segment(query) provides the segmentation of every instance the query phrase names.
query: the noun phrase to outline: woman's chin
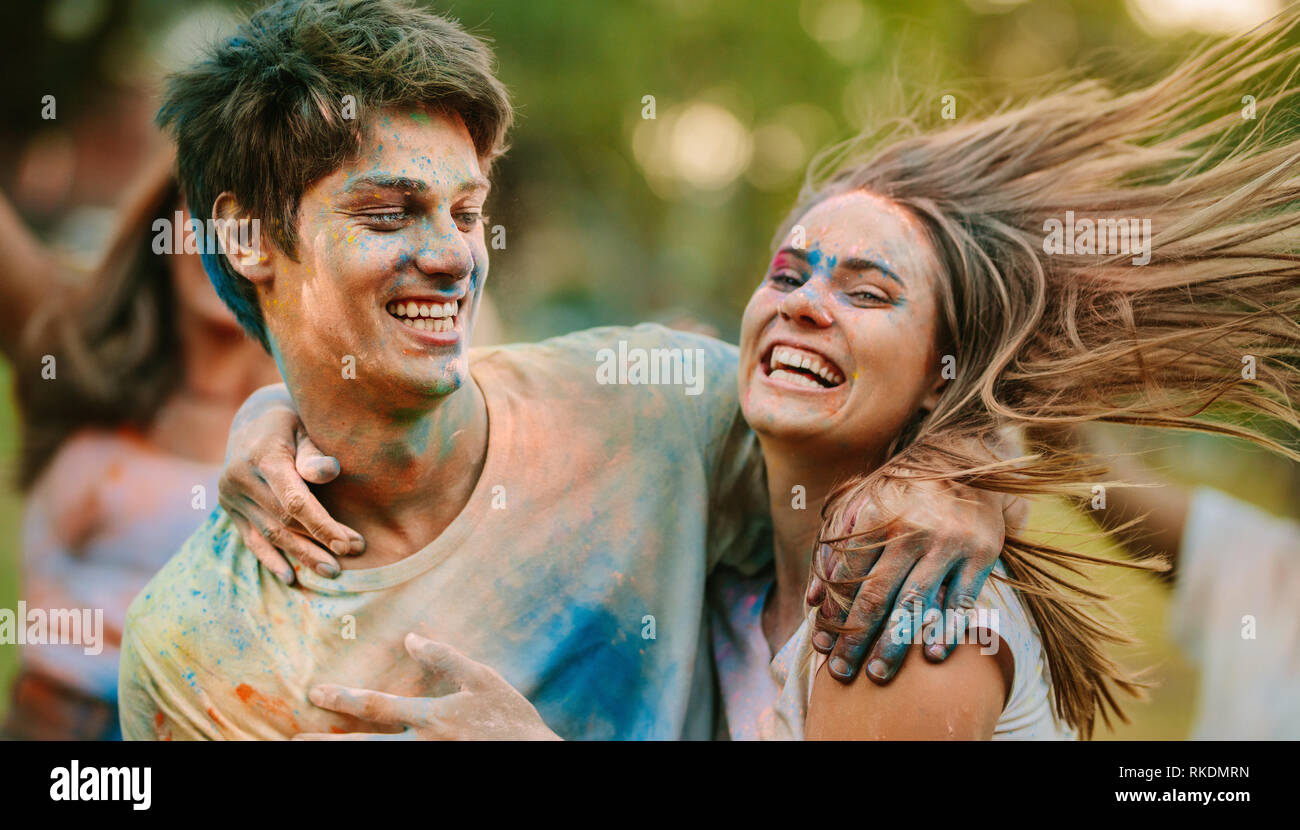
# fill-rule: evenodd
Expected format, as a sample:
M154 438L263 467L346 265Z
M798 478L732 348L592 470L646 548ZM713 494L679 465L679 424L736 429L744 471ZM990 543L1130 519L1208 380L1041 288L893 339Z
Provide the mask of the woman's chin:
M761 437L778 441L797 441L805 444L811 452L823 441L829 441L831 431L834 425L834 420L827 411L783 400L774 406L768 401L758 401L751 398L742 405L742 413L753 431Z

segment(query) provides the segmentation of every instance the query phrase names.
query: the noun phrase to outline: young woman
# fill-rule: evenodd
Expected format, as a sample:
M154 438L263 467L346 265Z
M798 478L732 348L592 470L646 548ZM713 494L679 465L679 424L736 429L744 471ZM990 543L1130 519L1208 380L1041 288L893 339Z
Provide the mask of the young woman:
M230 421L249 392L279 378L274 365L258 344L248 339L215 293L194 253L155 254L156 219L174 224L177 211L185 212L168 158L162 158L142 180L99 269L82 289L49 296L39 310L28 308L28 335L15 365L24 430L19 473L27 498L22 537L24 598L29 608L103 609L102 641L90 650L78 645L27 644L4 731L8 736L31 739L105 739L119 736L116 702L119 639L127 604L216 504L216 485Z
M814 550L839 550L843 559L872 561L872 530L857 517L882 486L907 477L954 479L982 489L1021 494L1088 493L1102 475L1055 426L1100 421L1200 430L1241 437L1296 458L1264 430L1270 421L1295 437L1300 348L1300 134L1290 113L1300 49L1285 45L1296 24L1290 14L1237 41L1212 47L1148 88L1120 95L1088 82L976 121L837 154L830 174L807 190L779 236L780 248L744 314L740 371L741 408L763 447L776 534L774 579L714 586L728 609L715 633L728 715L736 737L933 738L1051 738L1092 735L1096 716L1120 713L1112 689L1136 692L1141 686L1105 656L1103 646L1121 636L1089 611L1098 594L1066 577L1091 557L1008 537L999 567L977 600L966 637L941 668L923 660L954 646L935 594L905 597L915 613L895 620L868 658L867 674L877 656L907 650L903 670L890 685L832 683L803 608L805 594L837 609L873 577L855 578L816 563L812 591L805 591ZM1000 461L994 449L998 429L1009 425L1034 428L1028 455ZM950 449L952 432L985 438L990 452L965 458ZM794 486L827 499L821 517L790 508ZM1089 228L1095 237L1060 246L1053 233ZM1253 122L1237 107L1247 93L1260 100ZM1118 244L1110 228L1130 231L1127 248ZM933 576L912 571L908 583L929 584Z

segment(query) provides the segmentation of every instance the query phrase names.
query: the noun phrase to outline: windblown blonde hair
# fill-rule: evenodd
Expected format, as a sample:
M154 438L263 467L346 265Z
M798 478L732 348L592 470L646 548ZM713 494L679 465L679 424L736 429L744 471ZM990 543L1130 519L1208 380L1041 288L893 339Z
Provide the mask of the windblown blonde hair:
M779 238L813 205L836 194L863 189L907 208L924 225L942 264L940 323L957 371L933 411L923 413L897 438L885 465L838 488L824 506L821 542L849 551L882 527L853 527L860 508L887 483L901 479L950 479L993 492L1079 497L1104 480L1105 466L1078 451L1052 428L1097 421L1201 431L1243 438L1297 460L1300 456L1276 436L1300 428L1292 403L1300 378L1295 360L1300 349L1300 124L1294 114L1298 47L1290 44L1297 16L1289 11L1240 38L1211 43L1156 84L1119 94L1094 81L1076 82L1028 103L925 132L906 121L887 133L858 139L822 157ZM1124 717L1111 686L1139 696L1142 684L1105 655L1105 644L1129 640L1100 615L1105 597L1085 584L1084 565L1111 561L1009 535L1000 559L1040 630L1052 673L1055 714L1090 738L1097 714ZM1150 263L1133 265L1133 254L1046 254L1046 222L1069 212L1092 219L1150 219ZM1008 424L1028 428L1036 436L1022 457L1002 461L966 449ZM858 580L835 582L818 573L844 609ZM1245 95L1255 96L1256 118L1245 118Z

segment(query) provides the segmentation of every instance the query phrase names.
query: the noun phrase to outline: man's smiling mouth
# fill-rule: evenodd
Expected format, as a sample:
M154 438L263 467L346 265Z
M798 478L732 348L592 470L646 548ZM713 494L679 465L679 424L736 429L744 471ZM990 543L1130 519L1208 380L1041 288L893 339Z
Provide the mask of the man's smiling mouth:
M845 376L835 364L827 358L814 352L799 348L785 345L773 345L765 364L768 377L778 381L812 389L825 389L839 386L845 381Z
M450 331L454 329L460 306L459 299L442 303L425 300L410 300L404 301L390 302L387 307L388 313L405 325L420 331L433 332Z

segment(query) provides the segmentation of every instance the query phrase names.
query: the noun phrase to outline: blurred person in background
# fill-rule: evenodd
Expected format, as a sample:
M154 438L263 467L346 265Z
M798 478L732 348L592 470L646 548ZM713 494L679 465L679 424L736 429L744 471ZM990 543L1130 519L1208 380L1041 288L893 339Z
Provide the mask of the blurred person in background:
M24 429L19 474L26 501L22 533L23 598L29 608L103 609L102 652L76 645L26 644L5 730L7 737L29 739L113 739L119 737L117 707L118 646L127 604L215 505L216 484L230 422L240 403L255 389L279 379L275 366L259 345L244 334L211 285L196 254L155 254L159 218L173 224L178 210L188 219L167 156L149 168L126 207L100 266L82 287L62 289L54 278L58 268L8 207L0 211L7 259L3 276L7 333L27 329L21 343L9 335L3 345L14 364Z
M1200 671L1198 702L1189 737L1196 739L1300 739L1300 607L1300 522L1279 516L1208 486L1187 486L1171 481L1140 461L1113 429L1090 428L1073 431L1072 440L1108 459L1114 477L1137 486L1107 487L1104 500L1080 508L1137 555L1160 558L1172 565L1172 601L1169 619L1172 637ZM1293 480L1300 480L1300 467L1290 467Z

